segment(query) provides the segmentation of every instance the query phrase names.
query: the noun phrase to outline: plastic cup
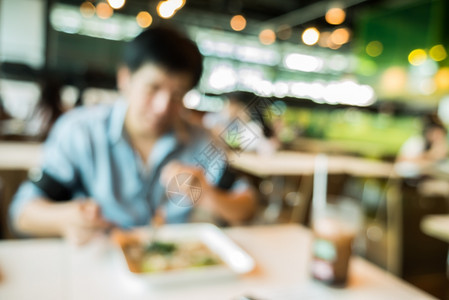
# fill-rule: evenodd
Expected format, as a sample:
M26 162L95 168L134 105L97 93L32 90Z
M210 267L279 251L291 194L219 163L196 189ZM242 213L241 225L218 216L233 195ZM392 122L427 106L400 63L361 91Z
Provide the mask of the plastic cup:
M335 204L328 204L320 211L314 212L312 228L314 234L313 251L311 267L311 273L313 278L330 285L343 286L347 283L350 258L352 254L352 244L355 237L357 235L360 222L360 214L358 208L352 202L344 201L339 201Z

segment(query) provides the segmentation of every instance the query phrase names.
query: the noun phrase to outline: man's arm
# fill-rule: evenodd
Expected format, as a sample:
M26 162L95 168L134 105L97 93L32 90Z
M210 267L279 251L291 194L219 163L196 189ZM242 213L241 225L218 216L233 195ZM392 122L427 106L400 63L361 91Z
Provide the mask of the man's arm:
M44 198L34 198L24 205L17 217L13 220L15 229L22 233L39 236L58 236L63 235L64 222L69 218L70 212L69 206L73 204L71 202L61 203L53 203L49 200Z
M88 241L93 235L102 230L109 228L112 224L103 219L100 208L94 201L87 199L56 203L44 198L36 198L25 204L15 221L15 228L22 233L38 236L62 236L66 237L77 244L82 244Z
M205 179L203 184L202 182L204 196L201 200L203 205L209 208L220 217L231 224L237 224L243 221L249 220L254 214L256 208L256 204L254 192L250 188L246 188L240 191L224 191L213 186L208 183Z
M86 198L82 201L72 200L76 193L81 192L82 188L79 170L79 160L88 149L89 145L88 133L79 117L82 112L74 112L63 116L57 121L43 147L43 160L39 171L30 173L30 179L21 185L10 206L10 217L13 228L19 233L41 236L66 236L74 233L85 232L104 227L105 222L101 216L100 208L92 201Z

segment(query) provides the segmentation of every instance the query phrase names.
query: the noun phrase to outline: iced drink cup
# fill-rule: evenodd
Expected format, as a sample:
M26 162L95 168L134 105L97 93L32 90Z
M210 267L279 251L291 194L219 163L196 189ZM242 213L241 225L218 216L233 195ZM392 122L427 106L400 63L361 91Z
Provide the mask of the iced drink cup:
M314 238L313 247L313 252L311 266L311 271L313 278L330 285L342 286L346 284L348 276L348 271L350 259L352 251L352 243L357 233L357 222L351 222L351 215L348 216L348 211L337 206L330 206L328 205L323 213L314 216L313 227Z

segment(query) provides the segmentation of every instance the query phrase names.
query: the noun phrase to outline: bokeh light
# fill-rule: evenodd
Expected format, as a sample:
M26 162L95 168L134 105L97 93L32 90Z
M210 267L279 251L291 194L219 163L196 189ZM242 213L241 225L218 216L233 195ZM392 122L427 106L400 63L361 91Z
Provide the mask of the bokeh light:
M97 16L102 19L106 19L110 18L113 14L113 10L108 4L104 2L101 2L97 4L96 9Z
M273 44L275 42L276 38L275 32L271 29L265 29L261 31L259 35L259 39L262 44L267 45Z
M166 19L170 18L174 15L175 11L175 10L171 4L167 1L161 1L157 6L157 12L160 17Z
M214 89L221 91L230 90L234 88L237 83L237 79L238 79L237 75L235 71L231 66L227 65L217 65L212 71L209 77L208 82L209 86Z
M441 61L447 58L447 53L444 46L440 44L434 46L430 49L429 54L430 58L436 61Z
M418 66L414 66L409 69L410 75L411 75L416 78L419 77L431 77L437 73L438 69L438 63L432 60L428 59L426 59L423 63Z
M284 59L284 65L288 68L293 70L297 70L305 72L317 72L321 70L323 66L324 62L321 58L313 56L296 53L292 53L287 55Z
M376 97L373 88L367 85L361 85L353 81L349 80L343 80L343 81L331 83L325 87L323 93L323 97L326 102L330 104L337 104L339 103L351 105L366 106L372 104L375 100Z
M415 66L417 66L423 63L427 59L427 55L425 51L422 49L416 49L412 51L411 51L408 57L408 59L409 63Z
M171 18L176 12L178 10L184 6L185 2L185 0L167 0L163 1L160 1L157 6L157 12L160 17L166 19Z
M119 9L123 7L125 3L125 0L107 0L110 6L114 9Z
M431 78L424 78L419 82L418 87L419 92L424 95L431 95L434 93L435 93L437 87L433 79Z
M285 82L279 81L274 84L274 95L277 97L281 98L287 96L289 89L289 85Z
M368 43L365 49L366 53L370 56L372 57L376 57L382 54L383 50L383 44L379 41L372 41Z
M305 30L302 35L302 41L307 45L313 45L317 43L319 39L320 35L319 31L314 27L310 27Z
M331 32L327 31L320 33L320 37L318 41L319 46L324 47L328 47L329 45L330 40Z
M435 75L435 82L438 89L442 91L446 91L449 90L449 67L442 67L444 68L440 68Z
M328 60L328 65L330 69L336 71L341 72L346 70L347 69L348 69L350 61L349 60L346 56L339 54L335 54L331 56L330 56Z
M325 18L328 23L334 25L338 25L343 23L345 19L346 15L345 11L344 10L340 8L335 7L330 9L326 12Z
M183 103L186 108L193 109L197 108L200 105L201 101L201 96L200 92L194 89L186 93L183 99Z
M136 19L137 23L140 27L145 28L149 27L152 23L153 19L151 15L146 11L142 11L137 14Z
M342 45L348 42L350 37L350 34L348 29L346 28L341 28L334 30L331 35L330 38L333 44L338 45Z
M341 46L341 45L333 43L331 39L329 39L328 47L333 50L336 50L340 48Z
M246 26L246 19L241 15L236 15L231 18L230 23L231 28L236 31L242 31Z
M95 7L91 2L87 1L86 1L82 3L80 7L80 12L82 16L86 18L90 18L94 16L95 14Z
M381 82L380 82L382 90L390 95L396 95L402 93L405 89L407 82L407 72L403 68L396 66L388 68L383 74L381 78Z
M186 0L169 0L167 1L171 2L174 7L175 10L178 10L182 8L185 4Z
M290 39L290 38L292 34L292 30L291 26L290 26L286 24L282 24L284 25L280 25L277 29L277 37L282 40L286 40Z
M377 64L373 61L369 59L360 59L360 60L357 67L357 72L362 75L365 76L372 76L377 72L378 68Z

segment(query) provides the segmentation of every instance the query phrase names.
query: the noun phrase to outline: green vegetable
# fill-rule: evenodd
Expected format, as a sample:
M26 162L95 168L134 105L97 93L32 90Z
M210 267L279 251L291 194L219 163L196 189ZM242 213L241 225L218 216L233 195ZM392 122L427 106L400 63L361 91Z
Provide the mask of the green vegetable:
M168 255L173 253L177 248L176 244L172 243L161 242L159 241L155 241L150 244L149 244L145 250L146 253L156 253L164 255Z
M197 266L207 266L219 264L219 261L213 257L207 256L206 257L202 257L202 258L196 261L194 265Z

